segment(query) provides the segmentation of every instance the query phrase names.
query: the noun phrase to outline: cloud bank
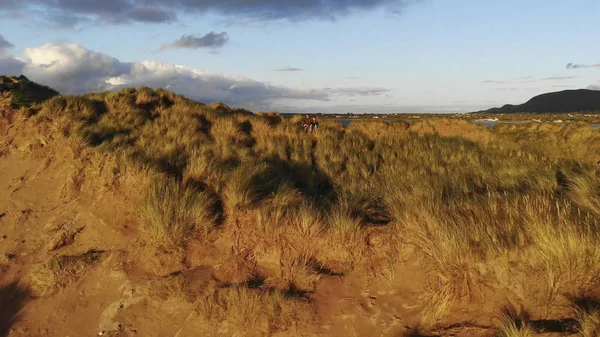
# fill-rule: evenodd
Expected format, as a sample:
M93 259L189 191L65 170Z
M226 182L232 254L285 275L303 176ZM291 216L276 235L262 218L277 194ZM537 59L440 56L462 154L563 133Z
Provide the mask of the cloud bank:
M168 64L155 61L123 62L106 54L89 50L79 44L47 44L39 47L23 49L23 59L17 59L11 56L0 59L0 73L15 75L23 74L32 80L51 87L64 94L79 94L85 92L115 90L125 87L136 87L145 86L167 89L202 102L222 101L228 104L242 106L253 109L269 107L275 102L283 100L298 100L329 101L338 96L371 96L387 93L389 89L368 87L350 88L326 88L322 89L304 88L292 88L270 84L243 77L224 74L219 74L180 65Z
M323 90L326 92L334 95L353 96L378 96L390 92L390 90L385 88L378 87L372 88L374 87L359 87L357 88L335 88L337 89L327 88Z
M548 77L539 79L539 81L560 81L574 79L579 77L577 76L551 76L553 77ZM535 80L530 81L533 82L535 82Z
M528 77L524 77L514 80L486 80L481 83L488 84L496 84L519 83L531 83L547 81L562 81L574 79L578 78L578 76L550 76L552 77L538 78Z
M212 13L228 17L258 20L270 20L287 19L292 20L333 19L353 13L373 10L382 8L396 14L402 12L405 7L422 0L263 0L107 0L99 1L81 0L2 0L0 14L15 16L23 15L27 19L31 19L31 14L35 10L38 16L61 25L75 25L80 22L91 20L107 24L119 24L135 22L146 23L160 23L176 21L181 14L192 15L202 15L208 13Z
M4 51L13 47L14 47L14 45L6 40L2 34L0 34L0 53L4 52Z
M292 67L285 67L287 68L282 68L276 69L273 71L282 72L299 72L304 70L302 68Z
M4 57L0 54L0 74L4 75L8 75L17 76L23 73L23 71L25 64L19 60L11 57Z
M171 43L162 45L159 51L163 51L169 49L185 49L183 48L192 49L206 48L209 49L217 49L222 47L229 41L229 37L227 32L215 33L216 32L211 32L201 37L197 37L193 35L184 35L179 39Z
M578 64L568 63L566 66L567 69L574 69L593 68L600 68L600 63L598 64L587 65L585 64Z
M0 34L0 74L9 75L18 75L22 72L24 65L20 60L18 60L10 55L9 50L15 46L5 39L3 35Z

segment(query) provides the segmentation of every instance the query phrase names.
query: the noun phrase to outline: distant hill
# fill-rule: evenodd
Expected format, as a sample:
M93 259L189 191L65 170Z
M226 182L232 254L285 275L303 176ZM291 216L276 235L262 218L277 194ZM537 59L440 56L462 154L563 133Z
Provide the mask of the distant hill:
M15 108L22 106L26 106L27 107L44 101L59 94L58 92L46 86L41 85L31 81L25 76L22 75L17 77L13 76L0 76L0 100Z
M525 103L520 105L505 105L500 108L494 108L478 112L493 113L562 113L573 112L600 111L600 91L581 89L579 90L567 90L558 92L548 93L536 96Z

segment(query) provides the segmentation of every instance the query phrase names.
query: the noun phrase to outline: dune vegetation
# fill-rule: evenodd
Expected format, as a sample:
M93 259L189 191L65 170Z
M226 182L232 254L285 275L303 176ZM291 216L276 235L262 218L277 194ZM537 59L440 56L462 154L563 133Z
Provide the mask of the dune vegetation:
M40 85L34 82L28 80L25 76L22 75L18 77L12 76L0 76L0 108L2 108L4 104L8 103L7 105L11 107L18 108L24 106L28 107L46 100L59 94L58 92L46 86Z
M401 286L401 273L408 260L417 261L422 275L417 296L419 324L424 334L490 313L485 333L500 336L531 336L549 329L543 321L559 320L584 336L597 336L600 331L598 306L592 304L600 293L600 177L597 163L600 158L600 131L581 125L538 124L482 126L459 120L425 119L409 124L403 121L356 121L346 128L333 120L322 120L317 134L305 134L299 126L299 118L273 113L255 113L222 105L197 103L167 91L143 88L74 96L56 96L40 104L14 111L48 135L68 140L71 145L113 159L111 171L114 176L134 171L142 175L139 200L134 201L139 225L135 244L130 247L147 272L161 279L143 284L157 300L192 308L199 318L223 329L254 331L264 336L288 330L293 322L310 323L315 304L311 295L324 277L351 278L354 274L385 281L390 290ZM71 283L100 258L96 253L92 258L56 257L31 271L32 287L46 297ZM218 281L197 287L186 281L184 272L199 266L194 257L210 245L225 246L223 258L230 271ZM525 309L505 311L508 301Z

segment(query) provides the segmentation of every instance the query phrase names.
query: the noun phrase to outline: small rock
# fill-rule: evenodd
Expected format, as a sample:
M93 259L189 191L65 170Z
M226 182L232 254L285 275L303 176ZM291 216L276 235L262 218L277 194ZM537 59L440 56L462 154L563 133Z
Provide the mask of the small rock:
M104 333L106 332L102 331L97 334L100 336L104 335Z

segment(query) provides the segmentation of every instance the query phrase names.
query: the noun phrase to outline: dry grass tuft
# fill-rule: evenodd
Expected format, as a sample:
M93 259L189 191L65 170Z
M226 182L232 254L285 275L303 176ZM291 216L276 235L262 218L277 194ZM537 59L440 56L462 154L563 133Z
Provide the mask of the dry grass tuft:
M203 321L210 327L211 332L217 331L233 333L243 331L247 333L258 333L262 335L270 335L279 331L284 331L297 321L307 319L310 312L310 306L306 299L295 297L280 291L263 288L255 288L248 285L221 285L202 271L195 275L193 272L177 274L146 281L142 286L150 297L159 301L162 309L174 312L183 308L193 309Z
M261 190L263 188L262 184L267 185L269 181L260 181L261 177L261 173L265 170L266 166L263 164L257 164L255 165L245 165L240 167L231 173L229 180L223 192L225 211L229 218L234 219L238 211L243 208L255 205L260 200L263 193Z
M69 228L64 229L56 233L48 245L48 250L51 251L57 250L70 245L75 242L75 238L85 227L80 227L75 229Z
M575 308L575 320L577 323L577 331L584 337L596 337L600 336L600 299L596 298L581 298L576 300L574 304Z
M508 305L502 309L500 315L501 324L496 335L498 337L532 337L536 335L535 331L529 322L529 317L522 307L519 311L514 305Z
M34 294L41 296L47 296L53 294L75 282L88 271L91 266L99 261L104 252L92 250L87 252L71 256L60 256L53 258L49 261L35 267L28 276L27 280Z
M202 190L200 186L190 185L184 186L179 180L166 176L158 175L150 185L149 190L140 210L140 217L143 222L143 231L147 240L151 242L154 246L168 248L183 248L189 239L203 237L215 226L216 218L215 211L216 201L208 191Z
M269 335L279 331L284 331L301 318L305 319L308 311L308 304L301 300L290 298L278 291L268 291L257 289L253 289L243 286L235 286L220 289L209 296L199 299L197 303L197 312L209 322L218 326L222 323L226 322L229 331L244 331L248 333L260 333L264 335Z

